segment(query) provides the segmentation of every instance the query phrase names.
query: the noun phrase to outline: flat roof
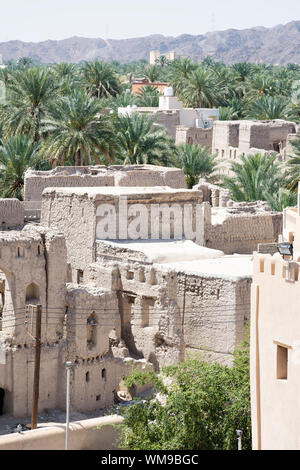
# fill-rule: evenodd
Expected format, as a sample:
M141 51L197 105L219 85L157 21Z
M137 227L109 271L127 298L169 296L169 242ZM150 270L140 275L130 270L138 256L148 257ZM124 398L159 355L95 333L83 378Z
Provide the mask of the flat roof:
M43 190L43 194L50 194L54 192L60 195L85 195L89 196L93 198L98 195L112 196L127 195L152 195L167 194L185 194L190 196L199 197L200 195L199 190L190 190L182 188L172 188L168 186L148 186L144 187L140 186L135 187L129 186L97 186L95 187L48 187Z
M118 240L114 241L108 240L99 240L97 241L118 249L144 253L146 261L150 262L162 269L168 271L174 271L206 278L220 278L231 281L239 281L245 279L251 279L253 271L252 255L244 255L238 254L230 255L226 255L221 251L201 246L189 240L140 240L136 241L128 240Z
M247 279L252 279L253 271L252 255L245 255L236 254L232 255L224 255L223 257L211 259L206 259L182 262L178 262L165 264L160 264L160 266L167 270L181 272L190 275L196 275L200 277L211 278L219 278L230 281L239 281Z
M166 263L190 260L195 260L217 258L225 256L222 251L208 248L199 245L190 240L137 240L139 241L131 240L98 240L98 241L114 248L136 252L140 252L144 254L145 258L145 261L152 263Z

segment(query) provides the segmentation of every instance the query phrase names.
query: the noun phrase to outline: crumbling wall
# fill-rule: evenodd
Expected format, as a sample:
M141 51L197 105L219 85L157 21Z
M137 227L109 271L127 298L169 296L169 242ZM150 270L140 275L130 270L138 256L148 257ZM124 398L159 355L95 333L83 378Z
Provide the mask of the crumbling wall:
M231 364L233 359L233 353L239 343L244 340L246 326L250 312L250 289L251 279L231 280L213 277L204 278L194 275L181 273L178 277L178 296L184 299L183 317L185 350L186 355L196 355L206 360Z
M257 250L259 243L273 243L278 241L278 237L282 232L282 213L278 213L268 210L259 210L259 203L236 203L231 207L224 209L217 208L212 210L211 224L208 216L205 220L209 222L205 226L205 246L222 250L225 254L240 253L247 254Z
M4 284L4 304L2 314L0 337L1 360L0 365L0 385L5 391L5 410L16 416L24 416L29 414L32 406L32 394L35 334L35 313L25 307L31 305L42 304L40 397L39 402L40 410L47 408L54 408L58 406L57 396L59 360L59 349L62 343L63 331L63 322L66 302L65 297L66 273L66 249L63 237L52 230L47 230L39 226L27 226L21 231L3 232L0 237L0 267Z
M24 196L25 202L32 201L41 201L43 189L50 187L92 187L115 186L169 186L175 188L186 188L186 183L184 173L181 169L177 168L157 166L153 165L114 165L106 167L102 165L94 165L96 166L78 167L57 167L49 171L37 171L30 169L26 171L24 179Z
M0 230L5 231L3 230L21 229L24 225L24 209L22 203L17 199L11 198L0 198Z
M155 187L147 188L101 188L97 189L89 188L78 189L64 188L49 188L44 191L43 195L41 223L49 227L55 227L65 235L68 253L68 262L71 266L73 275L73 281L76 282L76 275L96 259L96 240L101 238L114 239L130 239L130 225L135 216L130 214L130 210L133 205L141 204L145 210L145 223L141 216L143 228L140 234L140 239L162 238L189 237L188 232L185 236L184 211L190 207L190 214L193 215L191 229L195 231L197 227L198 244L203 244L204 210L201 206L202 198L201 191ZM106 203L115 209L114 217L116 230L104 235L98 232L96 228L98 223L104 216L102 209ZM151 212L155 205L161 210L164 206L169 215L161 216L161 212ZM177 228L181 228L181 234L176 234L174 220L177 224L175 213L179 212ZM124 218L119 215L124 203L127 209L123 212ZM175 206L174 212L170 209Z
M133 257L123 260L121 253L114 256L106 255L105 242L99 245L97 261L90 266L87 271L88 282L92 285L99 285L100 279L107 289L112 288L116 293L119 302L118 306L120 314L122 343L127 350L127 354L151 362L156 369L170 364L174 364L183 359L183 338L181 324L181 315L176 299L176 273L167 274L161 271L159 267L143 261L138 261Z
M250 309L250 276L237 279L207 275L193 274L170 267L166 264L154 264L147 262L133 249L112 247L105 242L98 242L97 262L90 266L88 272L89 282L97 284L104 279L106 288L118 288L120 301L121 325L121 336L129 351L137 357L144 357L158 369L165 365L176 363L191 353L197 353L207 360L217 360L228 364L232 364L232 353L239 342L244 339L245 329Z
M212 147L212 140L213 132L212 128L206 129L199 128L193 127L181 126L177 126L176 131L176 145L184 144L188 144L199 145L206 147Z

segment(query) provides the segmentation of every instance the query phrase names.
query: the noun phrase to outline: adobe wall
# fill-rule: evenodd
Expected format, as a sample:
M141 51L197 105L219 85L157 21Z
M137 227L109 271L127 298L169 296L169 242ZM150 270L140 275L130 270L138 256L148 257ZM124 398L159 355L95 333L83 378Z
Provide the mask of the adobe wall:
M212 143L213 133L212 128L208 129L204 129L200 128L183 126L177 126L176 131L176 139L175 141L176 145L187 144L200 145L206 147L211 147Z
M24 225L24 211L22 203L18 199L10 198L0 198L0 230L4 230L21 229Z
M170 364L174 364L191 353L199 354L206 360L215 360L228 364L232 363L234 349L243 340L250 311L250 289L251 277L234 278L228 279L220 276L193 274L172 267L168 268L167 264L153 264L146 261L142 253L129 248L111 247L110 243L98 241L97 246L97 261L88 268L89 281L97 285L101 279L106 288L111 288L114 279L119 278L120 309L122 321L121 336L130 352L135 355L144 357L158 368Z
M162 125L166 130L169 135L175 140L177 131L176 129L177 127L180 123L180 112L177 110L172 110L168 111L159 111L155 113L155 114L157 118L156 123Z
M186 188L186 183L184 174L181 169L176 168L151 165L118 165L106 167L99 165L84 167L56 167L55 169L47 171L37 171L30 169L26 171L24 179L24 198L25 202L32 201L41 201L43 190L48 187L91 187L114 186L169 186L175 188Z
M227 175L230 174L231 162L237 159L242 155L246 155L254 153L264 153L265 151L274 152L285 157L288 138L289 134L294 134L297 129L296 123L277 119L279 120L261 121L240 120L238 121L215 121L213 124L213 134L212 151L217 152L220 160L220 172Z
M49 188L44 191L43 195L41 223L49 228L55 227L65 235L68 253L68 259L73 271L73 281L77 270L82 270L96 259L95 248L95 240L104 237L96 232L96 224L103 219L104 214L102 210L104 204L110 204L115 210L116 232L108 235L106 239L130 239L130 224L135 217L130 214L130 208L135 204L142 204L147 213L146 234L141 233L141 238L151 238L154 230L158 230L157 238L162 238L165 232L170 229L170 235L165 238L174 238L174 219L170 213L170 223L167 217L160 217L159 214L152 216L151 209L154 205L161 205L165 204L170 208L174 203L184 214L184 207L189 204L193 218L193 230L196 230L196 212L199 212L197 232L199 239L199 244L203 244L203 236L202 232L204 227L205 207L198 207L202 200L202 192L181 189L177 190L169 188L155 187L147 188L101 188L97 189L87 188L81 189L61 188ZM119 220L119 210L123 202L128 209L127 218ZM184 230L184 216L181 220L182 233L181 238L183 238ZM126 201L121 197L127 197Z
M208 222L205 226L205 246L222 250L225 254L238 253L242 253L247 254L257 250L259 243L273 243L278 241L278 237L282 232L282 214L268 210L259 210L258 203L237 203L232 206L222 210L218 208L212 210L211 223Z
M127 261L122 255L122 251L116 249L113 256L105 242L97 242L97 262L88 267L87 274L88 282L92 285L99 285L99 281L108 289L113 289L118 297L121 322L121 336L125 349L123 353L151 362L157 370L161 367L176 363L183 359L183 337L181 329L181 316L179 307L176 303L176 273L163 273L160 269L146 262L135 259L135 255L129 249Z
M73 408L82 411L87 411L105 407L115 402L116 392L123 376L134 368L143 369L150 366L144 359L134 360L128 353L121 342L121 319L119 311L119 300L114 290L104 291L100 281L97 287L82 285L83 279L79 279L77 284L67 284L67 264L65 240L62 234L46 229L41 226L28 226L21 232L3 232L0 237L0 259L2 299L4 305L0 320L0 387L5 390L4 411L16 416L27 416L31 413L34 358L35 315L25 305L42 304L41 359L39 410L52 409L65 409L65 401L66 373L64 364L68 359L73 362L72 374L71 397Z

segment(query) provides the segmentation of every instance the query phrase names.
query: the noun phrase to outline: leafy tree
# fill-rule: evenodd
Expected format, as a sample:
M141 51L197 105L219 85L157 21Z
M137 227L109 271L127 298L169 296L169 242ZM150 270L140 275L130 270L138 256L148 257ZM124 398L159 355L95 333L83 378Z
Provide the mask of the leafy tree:
M166 133L164 128L155 124L156 116L134 113L130 116L128 115L115 117L114 125L117 141L121 151L120 155L124 164L140 164L144 163L164 165L168 165L171 157L172 149L174 152L174 142Z
M177 147L176 152L177 157L175 161L175 165L183 169L185 174L188 188L192 188L196 184L198 183L199 177L204 177L208 178L211 177L216 169L218 163L216 159L217 154L212 154L209 147L203 147L199 145L183 144Z
M63 165L67 162L77 165L86 165L90 164L94 161L98 162L105 157L108 161L114 158L118 150L112 126L109 120L105 117L99 115L101 109L101 105L98 99L87 95L83 90L76 90L71 94L62 98L51 108L49 119L45 120L43 124L43 132L48 136L43 145L43 150L52 163Z
M166 389L161 380L153 379L153 373L148 374L148 381L155 384L156 390L163 394L163 401L154 396L138 401L124 411L125 416L123 423L120 427L121 433L121 444L124 448L138 450L218 450L237 449L236 429L243 429L243 449L251 449L251 423L250 400L249 359L249 340L247 339L236 352L232 368L216 363L205 362L198 358L190 359L179 365L165 368L162 375L171 378L172 384ZM135 384L145 384L145 373L135 372L134 379ZM132 386L132 376L124 381Z
M238 113L234 108L228 106L226 107L220 107L219 110L219 120L225 121L230 120L236 120L240 119Z
M279 165L276 161L277 156L275 155L255 153L257 154L240 157L241 163L236 162L232 162L231 169L233 176L229 176L224 177L224 186L231 191L232 198L236 201L252 201L265 200L266 193L272 195L278 191L282 184L283 180Z
M2 141L0 148L0 192L2 197L14 197L23 200L24 173L30 167L36 169L40 169L42 163L39 154L39 148L37 143L27 136L23 135L19 135L17 136L9 136L6 140Z

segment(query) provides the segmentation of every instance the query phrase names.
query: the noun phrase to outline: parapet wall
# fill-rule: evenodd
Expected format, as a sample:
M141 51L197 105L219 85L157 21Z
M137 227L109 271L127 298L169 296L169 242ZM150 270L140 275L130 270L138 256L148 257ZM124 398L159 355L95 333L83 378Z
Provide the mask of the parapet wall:
M113 415L104 417L85 420L70 423L69 432L69 450L110 450L117 449L117 440L119 436L116 426L121 424L123 420L122 416ZM16 433L0 436L0 450L65 450L65 424L60 423L34 430L20 433Z
M24 182L24 197L25 201L41 201L43 189L50 187L92 187L115 186L135 186L139 187L158 186L168 186L174 188L186 188L186 182L183 170L177 168L149 165L117 165L106 167L107 166L95 165L97 166L79 167L58 167L49 171L37 171L30 169L26 171Z

